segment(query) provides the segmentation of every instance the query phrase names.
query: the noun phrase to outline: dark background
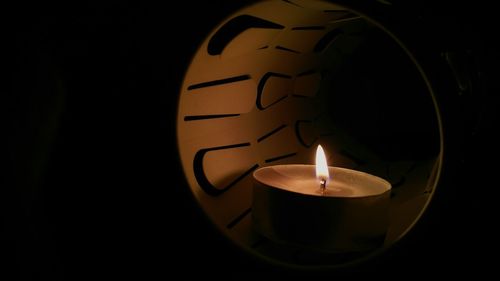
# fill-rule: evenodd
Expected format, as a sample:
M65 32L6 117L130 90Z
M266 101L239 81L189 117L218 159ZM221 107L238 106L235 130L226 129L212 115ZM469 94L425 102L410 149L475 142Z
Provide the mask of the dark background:
M8 80L2 85L1 109L4 126L1 136L7 141L1 154L7 163L2 174L0 193L0 279L69 280L103 277L114 278L169 278L180 272L186 278L202 273L209 277L259 279L264 276L281 277L322 277L370 275L380 277L427 275L436 272L447 275L486 274L495 268L489 255L497 256L497 249L495 196L498 185L494 180L497 166L498 91L495 84L498 53L493 9L483 1L466 4L424 1L399 1L387 9L400 12L400 16L381 13L393 23L407 24L409 30L427 38L416 46L433 52L438 58L445 50L456 55L470 82L460 96L456 90L450 92L450 102L445 104L451 138L446 139L449 149L443 181L428 211L409 235L386 253L364 264L337 271L310 272L274 267L241 253L216 232L196 206L184 182L176 147L175 130L177 97L183 76L191 57L207 34L225 17L248 1L217 1L204 2L186 1L182 4L152 3L131 4L89 3L78 5L41 4L37 6L19 5L2 9L3 44L2 65ZM378 11L380 4L374 2L365 7L369 11Z

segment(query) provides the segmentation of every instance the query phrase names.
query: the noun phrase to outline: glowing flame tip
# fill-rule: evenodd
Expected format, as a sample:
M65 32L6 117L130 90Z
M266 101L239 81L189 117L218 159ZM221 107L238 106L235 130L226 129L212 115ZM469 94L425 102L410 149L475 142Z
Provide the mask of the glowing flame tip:
M328 164L327 166L326 156L324 151L320 144L318 147L316 153L316 176L319 181L324 181L326 185L328 181L329 177Z

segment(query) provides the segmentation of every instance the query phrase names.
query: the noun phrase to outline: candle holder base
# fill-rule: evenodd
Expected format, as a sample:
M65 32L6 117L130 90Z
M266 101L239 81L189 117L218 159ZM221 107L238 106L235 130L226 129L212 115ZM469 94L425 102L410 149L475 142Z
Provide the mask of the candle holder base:
M284 191L256 182L253 189L253 195L252 220L255 231L272 241L282 244L291 244L320 251L340 253L366 251L378 248L383 245L388 227L388 209L390 198L390 191L374 196L354 198L341 197L308 196L303 194Z

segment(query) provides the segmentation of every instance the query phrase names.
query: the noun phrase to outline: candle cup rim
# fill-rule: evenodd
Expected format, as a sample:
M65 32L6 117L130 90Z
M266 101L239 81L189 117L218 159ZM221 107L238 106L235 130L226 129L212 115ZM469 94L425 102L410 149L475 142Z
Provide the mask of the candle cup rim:
M281 164L279 165L266 166L259 168L253 172L253 179L262 185L284 191L305 195L316 197L334 199L332 198L353 199L357 199L364 198L381 196L387 193L390 193L392 189L391 183L384 179L378 176L361 171L340 167L328 166L330 174L330 178L335 178L334 175L339 172L346 172L357 175L361 175L365 178L368 178L370 181L378 183L381 192L360 196L318 196L314 194L303 193L298 191L293 190L289 190L278 185L273 185L263 180L260 174L264 171L270 170L272 169L276 172L281 168L285 167L289 168L306 167L315 171L315 165L309 164Z

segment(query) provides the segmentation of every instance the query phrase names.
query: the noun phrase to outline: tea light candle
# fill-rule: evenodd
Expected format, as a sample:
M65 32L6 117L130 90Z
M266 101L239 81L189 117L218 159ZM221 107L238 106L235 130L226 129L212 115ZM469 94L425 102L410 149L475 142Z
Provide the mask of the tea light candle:
M255 230L264 236L278 243L287 243L322 251L347 252L368 250L379 246L383 243L388 225L388 210L391 186L389 182L376 176L362 172L349 169L327 166L325 154L322 148L318 146L316 157L316 165L280 165L261 168L254 172L254 181L252 207L252 219Z

